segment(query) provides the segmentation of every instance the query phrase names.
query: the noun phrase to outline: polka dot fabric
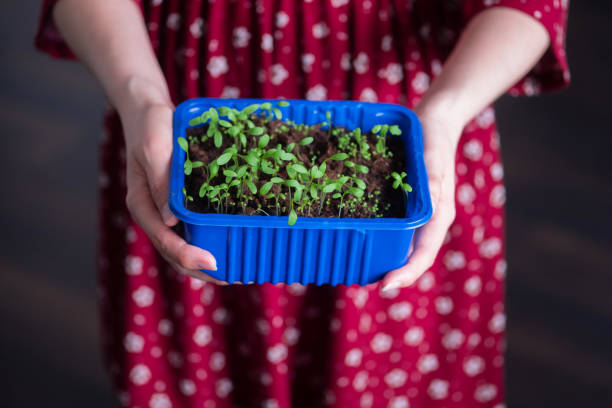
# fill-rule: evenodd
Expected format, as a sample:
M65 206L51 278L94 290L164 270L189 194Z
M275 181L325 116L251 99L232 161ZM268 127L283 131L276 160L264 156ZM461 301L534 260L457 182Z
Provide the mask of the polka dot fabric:
M504 206L505 194L494 111L489 106L466 126L456 155L457 215L435 264L413 287L381 293L379 283L366 286L235 285L219 287L176 274L165 264L125 208L125 155L120 122L115 112L109 112L101 148L100 255L99 263L105 356L122 404L132 408L299 407L504 407L503 371L504 363ZM552 37L551 49L530 74L511 89L514 94L531 94L564 86L569 79L563 46L567 0L533 1L509 0L456 1L330 0L323 1L247 0L153 0L140 3L154 49L165 72L174 102L198 96L330 99L355 99L416 105L471 17L490 6L514 7L542 22ZM54 1L45 1L36 45L57 57L73 56L49 18Z

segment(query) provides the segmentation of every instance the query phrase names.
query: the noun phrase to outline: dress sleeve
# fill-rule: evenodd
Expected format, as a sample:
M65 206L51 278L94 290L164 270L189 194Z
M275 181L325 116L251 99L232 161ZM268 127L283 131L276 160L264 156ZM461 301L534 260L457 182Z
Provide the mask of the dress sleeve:
M55 58L75 59L75 56L57 29L53 21L52 12L54 7L58 0L43 0L39 20L38 26L35 37L34 44L37 49L50 55Z
M465 0L464 5L464 16L466 22L480 12L492 7L508 7L523 12L537 20L545 27L549 34L551 42L550 47L541 59L532 70L509 90L510 95L532 95L547 91L562 89L569 84L570 76L565 49L565 41L569 0Z

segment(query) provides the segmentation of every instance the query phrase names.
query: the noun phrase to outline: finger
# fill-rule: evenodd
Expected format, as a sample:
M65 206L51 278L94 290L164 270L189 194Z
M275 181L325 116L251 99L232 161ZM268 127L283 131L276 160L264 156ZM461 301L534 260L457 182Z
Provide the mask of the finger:
M414 249L406 265L389 272L385 277L382 283L383 291L401 287L406 287L412 285L434 262L438 252L442 245L448 228L452 222L452 209L441 208L435 216L424 226L416 232L414 240L415 242Z
M145 136L143 139L143 151L147 180L152 197L164 223L168 226L173 226L177 224L178 220L171 212L168 205L168 188L172 150L172 110L168 107L164 106L152 107L144 125Z
M128 195L126 202L131 213L135 220L142 228L162 255L170 262L188 270L198 270L202 269L213 270L217 269L215 258L211 253L200 248L190 245L162 222L160 215L153 203L145 180L138 171L128 171Z
M202 281L213 283L224 286L229 284L227 282L216 279L205 273L199 270L191 270L184 268L177 264L169 261L169 263L173 269L180 273Z

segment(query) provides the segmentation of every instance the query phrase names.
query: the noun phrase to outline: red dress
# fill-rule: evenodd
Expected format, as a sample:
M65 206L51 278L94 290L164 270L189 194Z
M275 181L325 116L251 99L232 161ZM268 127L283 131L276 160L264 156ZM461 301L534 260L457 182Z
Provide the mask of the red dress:
M100 286L106 362L123 405L136 408L290 407L503 407L504 328L504 186L494 112L490 106L468 124L459 144L456 159L456 219L434 266L412 287L381 294L377 283L368 286L232 285L223 288L178 275L164 264L141 229L131 219L125 206L124 149L120 123L115 113L109 113L101 149ZM552 47L536 68L510 91L515 94L531 94L564 86L569 79L564 51L567 0L468 0L462 1L400 0L276 0L148 0L140 3L152 43L164 71L175 103L198 96L333 99L358 99L415 105L437 73L469 18L489 6L514 7L543 22L552 38ZM53 0L45 2L36 45L55 56L72 56L50 21Z

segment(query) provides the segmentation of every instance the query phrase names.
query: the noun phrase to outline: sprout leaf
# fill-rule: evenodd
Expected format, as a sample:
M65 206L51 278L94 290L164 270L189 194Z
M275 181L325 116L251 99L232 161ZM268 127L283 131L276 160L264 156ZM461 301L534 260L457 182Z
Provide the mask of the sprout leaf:
M186 139L182 137L178 137L177 140L181 149L185 151L186 153L188 150L188 143Z

